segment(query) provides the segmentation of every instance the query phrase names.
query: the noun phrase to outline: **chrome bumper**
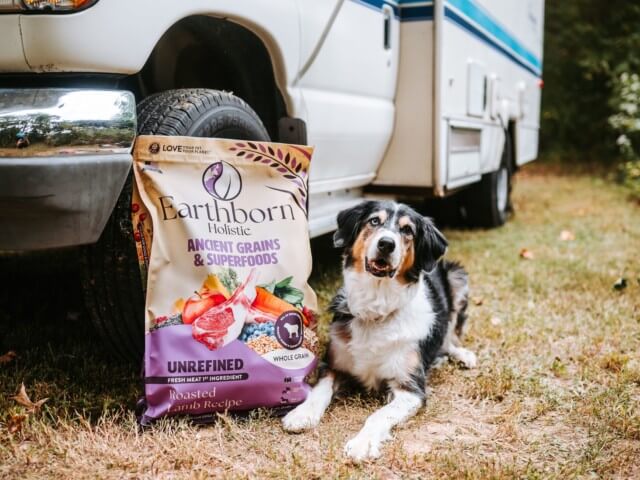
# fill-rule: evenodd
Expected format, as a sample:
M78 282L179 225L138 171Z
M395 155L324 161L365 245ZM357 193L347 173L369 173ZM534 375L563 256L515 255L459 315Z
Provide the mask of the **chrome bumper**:
M14 89L0 91L0 251L28 250L94 243L99 237L120 193L131 166L131 151L136 131L136 115L135 100L132 93L123 91L51 89Z

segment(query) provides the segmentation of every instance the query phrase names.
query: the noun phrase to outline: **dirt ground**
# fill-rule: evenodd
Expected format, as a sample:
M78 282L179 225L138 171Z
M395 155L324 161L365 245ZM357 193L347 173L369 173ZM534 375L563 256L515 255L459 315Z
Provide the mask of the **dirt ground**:
M398 428L380 460L354 466L342 456L343 445L359 430L368 414L381 405L381 400L361 397L337 399L316 431L295 435L286 434L267 412L255 412L247 417L221 416L217 424L199 428L178 420L159 422L150 432L138 432L133 409L141 391L138 369L115 361L88 324L75 270L53 273L39 267L5 269L0 294L0 476L6 478L492 478L640 478L640 206L620 187L595 175L533 165L519 174L514 193L516 216L503 228L490 231L444 230L450 242L449 258L461 260L469 270L472 285L469 332L465 344L479 355L479 367L468 371L448 363L430 374L427 407L406 424ZM315 272L312 280L324 307L339 282L337 255L321 241L314 243ZM20 405L13 397L23 382L31 401L49 398L41 407ZM626 288L613 288L620 277L626 278Z

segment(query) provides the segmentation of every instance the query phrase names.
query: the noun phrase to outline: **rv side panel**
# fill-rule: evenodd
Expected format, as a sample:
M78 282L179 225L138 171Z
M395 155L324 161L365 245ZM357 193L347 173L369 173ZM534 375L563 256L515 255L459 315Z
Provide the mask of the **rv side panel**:
M434 64L433 49L434 38L433 17L433 1L418 1L416 2L400 2L400 37L399 70L395 100L395 116L394 129L391 141L375 181L375 185L413 187L431 187L433 183L432 171L433 147Z
M500 164L505 140L504 130L511 121L515 124L516 163L521 164L537 157L540 104L540 81L542 64L543 0L531 0L512 2L501 0L446 0L437 4L442 10L441 34L439 38L439 92L436 99L439 103L438 140L440 147L435 170L439 173L435 183L453 189L477 181L482 174L497 170Z

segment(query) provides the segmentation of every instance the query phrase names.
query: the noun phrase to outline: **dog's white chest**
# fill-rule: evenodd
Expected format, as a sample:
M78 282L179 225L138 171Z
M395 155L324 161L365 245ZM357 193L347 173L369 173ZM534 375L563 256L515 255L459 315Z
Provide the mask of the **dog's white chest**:
M431 305L426 296L422 286L411 291L407 290L401 306L388 315L371 320L372 308L365 308L365 318L359 317L357 311L353 312L356 317L351 323L351 338L346 346L350 355L352 374L366 386L373 389L378 388L382 381L395 380L399 382L407 381L416 366L416 357L419 341L428 337L435 320ZM398 301L397 294L393 301Z

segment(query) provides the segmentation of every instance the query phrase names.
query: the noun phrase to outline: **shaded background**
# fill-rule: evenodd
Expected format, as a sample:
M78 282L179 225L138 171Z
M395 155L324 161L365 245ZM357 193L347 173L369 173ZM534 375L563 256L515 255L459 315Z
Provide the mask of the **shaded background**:
M640 77L640 2L624 0L577 0L567 1L547 0L545 6L544 85L542 105L541 152L544 158L561 159L566 162L600 162L611 165L618 164L620 173L639 190L640 172L637 161L640 156Z

